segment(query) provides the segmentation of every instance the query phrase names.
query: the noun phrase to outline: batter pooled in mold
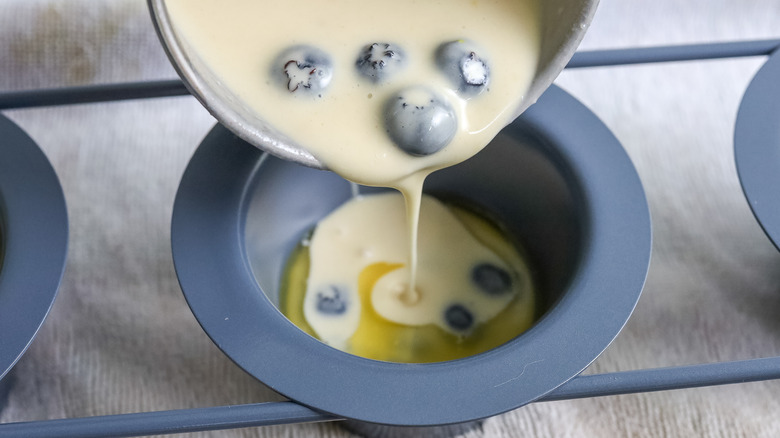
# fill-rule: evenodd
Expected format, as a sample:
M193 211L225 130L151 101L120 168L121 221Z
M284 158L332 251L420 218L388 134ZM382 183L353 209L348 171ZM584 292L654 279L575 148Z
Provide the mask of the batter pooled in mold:
M420 268L413 293L408 293L409 267L407 263L406 228L402 197L397 192L355 197L320 221L314 230L294 252L288 263L280 299L282 311L295 324L327 344L353 354L373 359L400 362L430 362L451 360L482 352L502 344L526 330L533 323L535 294L528 265L498 226L469 210L445 204L429 196L423 196L418 252Z

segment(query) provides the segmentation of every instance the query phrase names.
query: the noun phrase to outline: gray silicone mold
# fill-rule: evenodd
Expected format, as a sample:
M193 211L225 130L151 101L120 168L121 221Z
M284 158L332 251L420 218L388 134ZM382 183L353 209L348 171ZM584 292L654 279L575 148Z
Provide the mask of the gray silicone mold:
M64 269L67 250L68 230L67 212L64 195L54 170L45 156L31 138L10 120L0 114L0 380L4 377L27 349L48 313L57 293Z
M172 224L172 245L177 274L190 307L208 336L239 366L280 393L314 409L357 420L392 425L425 426L458 423L495 415L537 400L582 371L609 345L628 319L641 293L650 259L651 227L644 191L628 156L608 129L580 103L557 87L552 87L532 107L506 129L482 152L465 163L432 175L425 189L447 196L463 197L493 212L527 247L546 295L541 318L530 330L501 347L482 354L454 361L430 364L404 364L373 361L334 350L297 329L275 308L279 278L284 261L303 231L350 196L350 185L335 174L290 163L264 154L219 125L206 137L185 171L175 202Z
M742 187L751 208L757 220L776 247L780 250L780 131L778 127L780 123L780 50L776 50L753 78L744 95L737 116L734 141L736 166Z

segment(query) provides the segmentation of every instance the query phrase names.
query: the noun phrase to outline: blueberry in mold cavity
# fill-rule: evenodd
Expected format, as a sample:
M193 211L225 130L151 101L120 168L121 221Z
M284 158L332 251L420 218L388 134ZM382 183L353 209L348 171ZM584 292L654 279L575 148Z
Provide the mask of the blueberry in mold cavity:
M323 314L333 316L340 316L347 312L348 304L348 300L345 293L341 287L333 285L329 285L318 290L316 296L317 300L316 307L317 311Z
M461 332L469 330L472 326L474 322L474 316L466 307L461 304L451 304L445 311L445 320L448 326L453 329Z
M333 73L333 64L328 54L318 48L306 45L296 45L285 50L278 55L273 64L274 75L279 81L290 93L299 94L305 94L317 97L321 97L323 91L327 88L331 81Z
M436 52L436 62L439 67L462 94L471 97L479 94L487 89L490 81L490 69L488 63L481 55L485 52L470 40L457 40L441 44Z
M363 47L356 63L357 71L374 82L380 82L385 80L403 68L405 64L405 55L402 49L396 45L388 43L373 43Z
M471 272L471 280L482 290L491 295L500 295L511 291L512 287L512 279L510 273L500 267L490 263L482 263L475 266Z
M410 87L390 96L384 108L385 127L388 134L395 144L406 153L416 156L423 156L432 154L442 149L452 140L457 130L457 119L453 108L446 100L425 87Z

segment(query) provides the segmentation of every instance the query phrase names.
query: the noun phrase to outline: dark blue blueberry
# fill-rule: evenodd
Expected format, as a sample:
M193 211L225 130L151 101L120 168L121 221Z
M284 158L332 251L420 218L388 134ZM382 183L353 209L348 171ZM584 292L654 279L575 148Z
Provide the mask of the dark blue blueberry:
M290 93L309 94L313 96L319 96L327 88L331 81L333 72L333 64L328 54L317 48L306 45L297 45L284 50L276 59L273 66L274 74Z
M330 285L317 290L317 302L316 307L319 312L329 315L341 315L345 313L348 307L348 300L342 288L334 285Z
M404 67L405 63L405 54L398 46L388 43L374 43L363 47L356 63L357 70L363 75L375 82L384 81Z
M450 79L460 92L468 96L477 95L487 89L490 81L490 70L488 64L480 54L482 50L469 40L457 40L442 44L436 51L436 61L438 66Z
M391 96L385 106L385 124L388 135L399 148L411 155L420 156L430 155L444 148L453 138L457 130L457 121L455 113L451 105L444 99L426 88L420 87L409 87Z
M445 312L445 320L448 325L455 330L460 331L465 331L471 328L474 322L474 317L470 311L464 306L460 304L453 304L448 307Z
M499 295L511 291L512 285L512 279L510 274L502 268L489 263L482 263L473 267L471 277L473 282L480 288L489 294L494 295Z

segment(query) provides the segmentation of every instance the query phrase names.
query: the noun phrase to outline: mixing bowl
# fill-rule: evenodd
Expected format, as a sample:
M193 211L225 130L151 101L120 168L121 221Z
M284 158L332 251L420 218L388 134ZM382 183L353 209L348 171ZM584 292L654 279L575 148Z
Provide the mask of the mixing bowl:
M242 104L211 70L195 57L189 55L186 44L177 35L165 6L165 0L148 0L150 11L159 36L170 59L189 90L211 113L219 122L244 140L278 157L312 167L322 167L321 163L302 146L283 134ZM536 100L553 81L568 62L583 37L597 7L598 0L545 0L539 2L540 10L541 45L537 70L524 100L514 113L518 115Z

